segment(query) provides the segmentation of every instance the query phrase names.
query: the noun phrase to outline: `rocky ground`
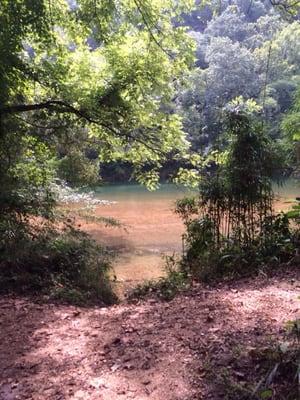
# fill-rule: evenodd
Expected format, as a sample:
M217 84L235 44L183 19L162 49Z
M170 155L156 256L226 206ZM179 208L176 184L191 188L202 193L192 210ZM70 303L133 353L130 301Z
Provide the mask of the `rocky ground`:
M122 304L107 308L83 308L54 304L46 304L24 298L2 297L0 303L0 400L25 399L44 400L75 399L108 400L143 399L160 400L225 399L229 392L236 399L248 398L249 388L254 388L265 371L261 355L286 339L285 322L299 317L300 302L298 298L300 290L299 272L294 272L281 277L267 278L263 277L220 286L216 288L199 286L167 303L152 299L134 304ZM272 398L281 399L279 389L275 387Z

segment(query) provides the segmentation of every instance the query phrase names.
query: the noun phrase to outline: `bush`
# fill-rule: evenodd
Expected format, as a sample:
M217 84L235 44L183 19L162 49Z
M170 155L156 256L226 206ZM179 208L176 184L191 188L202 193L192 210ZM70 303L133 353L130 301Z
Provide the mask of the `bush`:
M194 277L206 281L212 281L224 278L232 278L236 276L247 276L258 270L265 269L274 268L283 264L291 261L295 255L295 250L299 244L298 234L298 230L291 228L286 214L282 213L266 219L264 223L264 236L258 236L250 242L245 243L241 243L233 237L229 238L221 238L217 244L213 239L211 221L194 219L188 222L185 238L186 248L181 264L181 268Z
M171 256L166 256L166 276L161 278L157 280L153 280L147 281L137 286L127 294L127 298L131 300L155 296L162 300L169 301L173 299L179 292L188 288L190 283L189 277L187 273L181 268L179 260L176 259L175 255Z
M0 289L1 293L7 293L12 291L21 293L42 294L54 299L58 298L70 302L80 303L91 301L110 303L116 300L109 283L108 272L111 266L111 256L107 251L90 239L88 235L67 225L61 231L48 223L43 226L36 227L32 225L20 225L18 229L10 230L14 237L9 236L9 226L6 227L6 239L4 244L4 227L2 223L0 262L0 278L1 282Z
M176 211L182 218L186 227L185 239L185 252L182 265L189 273L202 279L207 279L240 274L246 274L258 268L290 261L293 257L298 244L298 233L290 227L288 215L281 214L275 215L273 209L272 177L278 169L278 159L273 150L270 140L262 130L262 126L252 115L256 107L252 102L243 102L240 98L229 104L226 112L227 124L228 148L212 171L204 169L199 187L199 199L185 199L178 201Z
M99 184L100 180L99 171L99 161L95 160L89 160L85 155L85 154L78 150L74 151L74 150L68 154L61 159L58 163L58 176L63 180L67 182L70 186L74 187L87 186L91 186Z

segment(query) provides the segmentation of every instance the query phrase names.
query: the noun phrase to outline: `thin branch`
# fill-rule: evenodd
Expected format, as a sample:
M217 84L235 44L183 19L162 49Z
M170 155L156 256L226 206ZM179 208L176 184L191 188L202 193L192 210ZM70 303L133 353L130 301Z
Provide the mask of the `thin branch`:
M293 1L295 2L290 3L289 1L285 0L269 0L270 2L273 6L277 6L283 8L286 12L290 12L295 8L299 7L300 5L300 1L298 0Z
M81 118L83 118L91 122L97 122L81 110L80 110L65 102L60 100L51 100L39 103L29 104L22 104L7 106L0 108L0 114L12 114L47 109L55 111L62 113L66 112L70 112L76 115Z
M172 59L174 58L172 54L170 53L165 49L164 49L155 36L152 31L152 29L148 22L142 9L138 1L139 0L134 0L134 2L138 10L142 17L144 23L152 39L155 43L166 55Z

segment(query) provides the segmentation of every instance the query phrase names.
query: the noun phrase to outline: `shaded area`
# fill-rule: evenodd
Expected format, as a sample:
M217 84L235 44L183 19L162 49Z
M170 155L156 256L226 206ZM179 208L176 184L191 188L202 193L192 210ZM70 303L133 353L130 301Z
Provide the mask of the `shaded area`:
M299 313L299 272L294 272L285 277L261 278L220 286L214 289L207 287L195 286L191 292L180 295L167 304L152 299L136 304L125 304L108 308L95 308L85 309L73 307L35 304L25 299L2 298L0 302L1 318L0 348L1 352L0 374L1 378L0 399L104 399L146 399L159 400L224 399L226 388L221 378L226 370L243 386L248 382L255 385L261 372L259 361L249 355L254 347L266 348L284 337L283 325L287 320L296 318Z

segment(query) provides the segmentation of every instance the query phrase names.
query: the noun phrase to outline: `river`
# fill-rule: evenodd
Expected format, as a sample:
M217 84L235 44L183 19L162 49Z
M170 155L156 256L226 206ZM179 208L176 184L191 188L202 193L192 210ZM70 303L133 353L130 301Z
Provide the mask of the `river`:
M124 225L120 228L107 227L94 223L85 224L84 229L88 232L98 241L107 245L115 250L117 254L114 265L114 273L120 285L126 288L132 287L144 280L157 278L163 275L165 262L163 256L166 254L181 253L182 249L181 236L184 230L183 224L177 215L173 212L176 200L189 194L188 190L169 184L164 184L156 192L150 192L138 185L120 185L99 187L96 191L96 198L112 201L112 204L97 206L95 212L96 216L114 217ZM274 190L276 197L276 210L285 210L289 208L296 197L300 195L300 183L290 180L281 186L274 185Z

